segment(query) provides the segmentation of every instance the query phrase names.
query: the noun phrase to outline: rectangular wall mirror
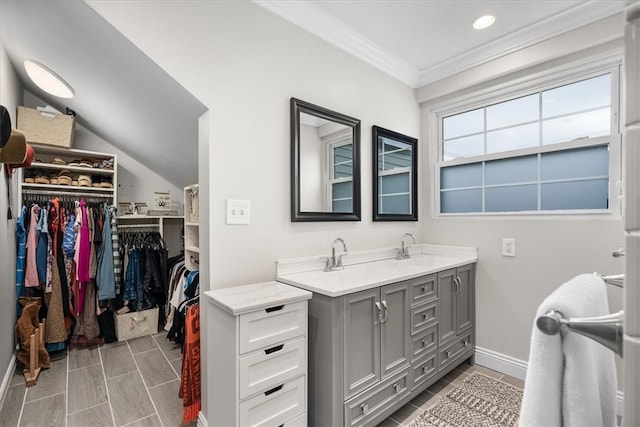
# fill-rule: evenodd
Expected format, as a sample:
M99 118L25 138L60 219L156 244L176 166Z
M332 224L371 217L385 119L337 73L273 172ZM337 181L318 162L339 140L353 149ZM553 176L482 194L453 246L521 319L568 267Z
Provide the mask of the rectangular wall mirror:
M360 196L360 120L327 109L292 97L290 102L291 114L291 220L295 222L306 221L359 221L361 217Z
M373 154L373 221L418 221L418 212L417 143L417 139L376 126L372 126Z

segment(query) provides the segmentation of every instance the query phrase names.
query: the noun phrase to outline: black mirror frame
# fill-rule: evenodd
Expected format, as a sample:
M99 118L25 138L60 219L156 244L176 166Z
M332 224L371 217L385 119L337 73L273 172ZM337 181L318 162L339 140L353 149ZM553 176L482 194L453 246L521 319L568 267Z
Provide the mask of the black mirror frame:
M373 204L373 221L418 221L418 140L414 138L377 126L372 126L372 174ZM411 192L411 198L412 212L409 214L385 214L379 213L378 204L378 181L378 137L383 137L399 141L408 144L412 146L412 155Z
M292 97L290 101L291 157L291 222L300 222L341 221L361 221L360 141L360 130L361 124L360 120ZM343 124L352 128L353 146L353 212L349 213L317 212L301 212L300 183L300 113L305 113Z

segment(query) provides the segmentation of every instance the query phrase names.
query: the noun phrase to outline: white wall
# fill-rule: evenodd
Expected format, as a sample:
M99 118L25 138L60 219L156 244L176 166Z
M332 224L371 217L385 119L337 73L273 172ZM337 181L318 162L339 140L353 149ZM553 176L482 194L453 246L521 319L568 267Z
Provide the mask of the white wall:
M477 346L526 362L528 358L530 337L536 310L542 300L561 284L578 274L597 272L608 274L623 273L623 261L612 257L610 253L624 244L623 221L619 215L582 216L526 217L506 216L439 218L434 214L433 188L428 187L428 194L423 194L423 212L432 214L425 223L424 239L431 242L478 246L479 258L476 278L477 315ZM534 46L483 65L477 74L466 72L419 89L417 93L421 99L442 102L448 98L464 96L479 90L490 93L492 87L501 87L555 67L566 67L579 61L601 61L607 58L621 57L622 47L621 38L622 16L617 16L543 43L545 48ZM423 140L433 133L429 118L432 102L424 102L422 106ZM614 312L622 309L622 290L612 286L609 290L610 309ZM516 238L516 258L508 258L501 255L502 238ZM432 161L436 155L437 141L432 140L430 153L423 153L422 162L430 167L429 176L433 178L434 170ZM592 42L597 39L604 41L603 45L593 46Z
M14 302L16 298L15 287L15 267L16 263L15 220L20 213L17 204L17 181L14 177L9 182L5 173L4 165L0 165L0 285L0 299L3 303L0 313L0 351L0 382L4 381L2 377L7 370L11 362L15 348L14 329L16 318L16 307ZM12 129L16 127L17 119L16 115L17 107L22 101L22 87L14 70L7 56L1 40L0 41L0 104L6 107L11 117ZM8 210L10 206L13 213L14 219L8 219Z
M371 125L377 125L413 136L419 133L419 110L412 89L284 20L249 2L147 2L143 1L113 2L88 1L90 5L186 88L210 108L212 117L209 162L210 173L211 281L211 288L232 286L273 279L275 275L275 259L328 253L332 239L339 236L344 238L350 250L398 245L403 232L413 232L419 239L422 228L418 223L373 223L371 185ZM362 120L362 222L290 223L289 143L289 97L295 97ZM247 226L226 226L224 216L226 198L251 200L251 224Z

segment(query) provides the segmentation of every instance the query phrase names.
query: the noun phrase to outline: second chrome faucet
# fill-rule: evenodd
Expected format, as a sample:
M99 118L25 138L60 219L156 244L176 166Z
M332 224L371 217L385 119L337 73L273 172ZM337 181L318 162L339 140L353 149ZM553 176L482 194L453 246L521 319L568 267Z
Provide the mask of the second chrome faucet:
M324 271L331 271L343 269L344 267L342 263L342 257L347 254L348 251L345 243L342 238L339 237L333 240L332 247L331 257L322 257L325 261ZM336 243L342 243L343 253L336 257Z
M414 236L410 233L406 233L402 236L401 241L401 246L400 248L396 250L396 260L401 260L405 259L410 258L409 247L411 246L405 246L405 238L408 237L412 238L413 244L416 244L416 240Z

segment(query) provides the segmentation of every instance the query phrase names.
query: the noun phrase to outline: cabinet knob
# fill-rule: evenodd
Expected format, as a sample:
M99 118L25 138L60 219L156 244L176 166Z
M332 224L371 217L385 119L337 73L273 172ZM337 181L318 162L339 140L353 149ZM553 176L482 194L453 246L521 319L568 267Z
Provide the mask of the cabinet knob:
M422 369L423 374L425 374L427 371L427 367L428 366L424 365L423 364Z
M397 383L394 384L394 389L396 394L399 393L400 389L400 385Z
M423 318L424 320L428 320L429 318L429 314L427 313L423 313Z
M361 404L361 406L362 414L366 414L368 412L369 408L368 409L368 404Z
M448 358L451 356L451 352L449 351L448 350L445 354L445 357Z
M423 339L422 342L422 347L425 347L426 345L426 339Z
M463 344L464 344L465 347L468 346L469 342L469 341L470 340L466 339Z
M426 286L422 286L421 288L421 292L424 293L426 292Z

